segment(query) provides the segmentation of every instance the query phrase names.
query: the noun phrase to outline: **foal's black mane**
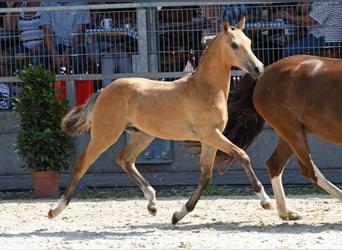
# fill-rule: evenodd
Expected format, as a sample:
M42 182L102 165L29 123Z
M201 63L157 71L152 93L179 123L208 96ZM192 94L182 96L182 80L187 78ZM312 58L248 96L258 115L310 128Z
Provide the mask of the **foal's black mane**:
M200 58L199 64L197 66L193 71L192 73L191 71L191 75L194 75L196 73L201 62L203 57L204 57L211 46L218 36L218 33L210 42L208 45L208 46L204 51L201 57Z

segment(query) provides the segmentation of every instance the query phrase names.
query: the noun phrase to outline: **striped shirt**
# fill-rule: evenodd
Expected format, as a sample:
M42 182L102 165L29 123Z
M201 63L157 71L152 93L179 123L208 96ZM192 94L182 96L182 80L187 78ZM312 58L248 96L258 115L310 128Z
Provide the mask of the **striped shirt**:
M25 47L31 49L36 46L42 43L44 38L44 34L40 24L40 13L38 10L34 16L30 17L25 16L25 12L21 12L19 17L18 24L18 29L20 33L20 40ZM28 3L24 2L23 1L22 7L26 7Z
M311 10L309 14L310 17L317 21L317 24L310 27L308 32L316 37L325 36L325 42L342 42L342 2L314 2L311 7Z

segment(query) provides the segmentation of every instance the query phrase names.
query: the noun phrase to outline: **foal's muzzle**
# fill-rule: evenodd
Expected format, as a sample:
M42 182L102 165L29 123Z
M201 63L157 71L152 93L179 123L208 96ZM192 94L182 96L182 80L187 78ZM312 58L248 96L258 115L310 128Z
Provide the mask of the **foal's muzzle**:
M249 66L248 71L252 78L256 79L262 76L264 71L264 66L261 62L259 63L254 65L250 65L250 68Z

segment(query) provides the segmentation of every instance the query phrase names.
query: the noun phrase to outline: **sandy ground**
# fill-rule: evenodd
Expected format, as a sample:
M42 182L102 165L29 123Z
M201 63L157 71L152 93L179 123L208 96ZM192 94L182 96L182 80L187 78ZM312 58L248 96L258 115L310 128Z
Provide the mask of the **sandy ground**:
M302 213L306 217L299 221L284 221L280 220L275 210L263 210L259 205L259 200L255 196L231 197L202 197L194 211L186 216L181 222L174 227L171 223L172 214L186 202L186 198L158 198L158 216L149 215L146 208L147 202L143 199L105 199L72 200L68 208L58 217L52 220L47 219L47 211L56 204L57 200L46 199L38 200L17 200L1 201L0 218L0 249L7 249L176 249L342 249L342 204L328 195L316 195L314 196L289 196L288 202L294 208Z

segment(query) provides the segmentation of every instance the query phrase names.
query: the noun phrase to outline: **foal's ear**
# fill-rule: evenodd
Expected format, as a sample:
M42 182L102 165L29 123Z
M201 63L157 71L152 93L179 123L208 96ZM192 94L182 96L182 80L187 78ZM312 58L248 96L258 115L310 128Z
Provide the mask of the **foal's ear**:
M243 30L245 26L245 22L246 18L244 16L238 23L236 26L238 29Z
M229 24L228 20L223 20L222 26L222 30L223 32L227 32L229 28L230 25Z

